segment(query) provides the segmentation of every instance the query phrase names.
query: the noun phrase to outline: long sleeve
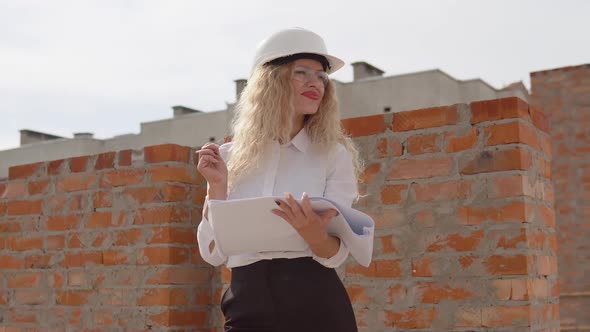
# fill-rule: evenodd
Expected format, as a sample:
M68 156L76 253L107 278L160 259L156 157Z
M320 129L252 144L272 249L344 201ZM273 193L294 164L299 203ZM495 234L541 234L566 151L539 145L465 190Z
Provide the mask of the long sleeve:
M343 145L338 145L333 153L327 175L324 196L325 197L345 206L350 207L357 194L357 181L354 172L354 168L352 158L350 154ZM335 268L341 265L347 258L349 254L349 250L344 241L340 240L340 246L338 251L334 256L327 258L319 257L313 254L312 258L325 266L331 268Z
M340 242L340 246L338 252L334 256L327 258L317 256L314 254L312 254L312 258L318 262L326 267L331 268L336 268L340 266L347 258L349 254L349 251L342 239Z
M209 249L210 244L214 241L214 234L211 226L209 221L204 217L203 217L198 227L197 234L197 239L201 256L205 261L214 266L219 266L227 261L227 257L225 256L219 251L216 245L212 252Z

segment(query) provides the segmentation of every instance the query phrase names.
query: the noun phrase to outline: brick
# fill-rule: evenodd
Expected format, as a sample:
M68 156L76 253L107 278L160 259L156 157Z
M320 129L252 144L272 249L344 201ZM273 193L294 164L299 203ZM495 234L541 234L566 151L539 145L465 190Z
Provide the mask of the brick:
M48 175L57 175L62 173L64 168L64 166L66 163L64 159L60 159L62 160L54 160L49 162L47 167L47 171Z
M124 150L118 152L118 166L131 166L132 164L132 150Z
M109 210L109 212L95 212L91 214L86 222L85 228L107 228L113 226L119 226L113 223L114 218L112 214Z
M529 214L532 208L531 203L521 202L510 202L505 205L501 205L493 207L477 207L465 206L459 207L458 214L460 221L464 224L471 225L475 225L483 223L487 221L498 222L528 222L532 220Z
M143 177L146 172L142 169L118 169L105 172L102 177L100 187L105 188L123 186L141 183L143 181Z
M130 263L129 258L129 254L127 251L123 250L103 250L102 253L102 262L105 266L112 265L124 265Z
M556 226L556 218L555 211L551 208L544 205L538 205L536 206L537 210L537 220L542 224L546 226L551 228L555 228Z
M473 181L469 180L459 180L457 181L453 181L434 183L418 184L412 185L416 200L421 202L440 201L449 201L459 199L464 199L470 197L472 194Z
M165 205L167 206L162 206L150 208L146 208L138 209L136 213L134 218L133 223L137 225L146 224L167 223L182 222L188 220L189 216L189 211L184 207L173 205Z
M50 181L47 179L44 180L34 181L28 183L28 189L29 195L46 194L49 188L48 184L49 185Z
M432 261L430 257L417 257L419 258L414 258L413 257L411 267L412 265L412 276L417 277L429 277L433 276L432 267Z
M113 315L113 311L111 310L97 310L94 317L94 322L95 324L100 326L107 325L112 325L114 321ZM97 332L102 332L101 330L97 330Z
M481 308L459 307L455 312L454 317L455 315L455 325L453 326L460 327L480 327L482 318L482 312Z
M5 317L8 317L8 321L14 324L16 323L39 324L39 309L31 309L20 307L15 308L10 308L7 313ZM19 328L17 329L9 332L19 332L23 330Z
M88 252L80 251L71 251L64 253L64 259L61 266L70 268L87 266L89 264L102 264L102 253L99 251L92 251Z
M24 267L24 260L13 256L1 253L0 254L0 269L23 269Z
M471 128L467 134L463 135L459 135L455 132L450 132L445 134L445 139L448 143L447 142L446 152L451 153L459 152L473 148L477 143L478 138L477 133L477 128Z
M37 223L38 219L38 216L18 216L14 217L10 217L6 218L3 222L0 222L0 234L8 233L12 233L32 231L38 231L38 227Z
M550 130L549 117L546 115L540 110L530 106L529 111L531 119L531 120L535 127L541 130L546 133L550 133Z
M138 264L146 264L150 265L165 264L179 264L186 263L189 258L189 253L188 249L184 248L176 247L149 247L143 249L139 251L137 260Z
M511 118L521 118L526 120L529 119L529 107L527 103L516 97L509 97L507 98L497 99L473 102L470 104L472 116L471 121L472 124L480 123L486 121L492 121Z
M376 260L374 259L368 267L364 267L359 265L351 266L347 266L346 271L346 275L360 275L371 278L400 278L402 273L401 268L401 260L386 259Z
M108 191L98 191L93 194L93 207L96 208L103 208L112 207L113 201L113 193Z
M96 188L98 181L98 176L95 174L73 174L65 177L57 181L56 188L58 192L71 192L83 190L94 189Z
M369 299L366 294L365 291L365 287L364 287L360 285L350 285L346 287L346 290L350 299L350 300L353 304L356 303L367 303Z
M25 257L25 267L33 269L41 269L56 268L57 264L61 262L61 257L57 254L30 254Z
M104 153L98 154L95 162L94 169L96 170L100 170L113 168L115 167L114 163L116 155L116 152L106 152L108 153Z
M407 193L408 185L386 185L381 192L381 202L384 204L397 204L401 203L403 199L405 199Z
M183 266L175 266L161 267L154 273L148 276L147 276L145 284L149 285L202 285L210 282L213 275L213 270L209 267L197 267L189 265Z
M357 137L373 135L385 132L388 126L386 124L384 115L375 115L371 116L367 116L354 118L342 119L341 124L342 130L348 135L352 137Z
M129 229L118 231L114 233L114 240L113 245L118 246L127 246L139 243L143 233L142 229L136 228L132 228L134 229Z
M174 144L161 144L163 145L148 146L144 148L144 161L148 163L156 163L170 161L174 161L179 162L188 163L190 158L190 148Z
M537 256L536 259L536 263L538 272L540 275L547 276L556 275L558 270L557 267L557 257L555 256L551 256L543 255L541 256Z
M549 135L542 135L542 134L538 136L539 138L540 151L548 158L552 158L552 148L553 144Z
M0 186L0 199L11 198L21 198L26 196L26 189L27 187L24 181L12 181Z
M539 151L541 150L538 134L532 126L519 121L512 122L492 125L484 128L484 135L487 139L486 145L491 146L520 143L528 145Z
M159 187L152 186L146 187L126 188L122 193L123 197L129 198L138 204L142 204L160 202L168 202L181 201L189 198L190 192L185 186L167 184Z
M438 317L438 310L435 308L421 308L417 307L415 308L411 308L401 312L395 311L385 310L385 320L384 325L388 327L394 327L402 329L421 329L430 327L435 319Z
M404 301L407 297L408 295L408 291L406 287L402 285L396 284L392 285L390 285L387 290L387 298L386 303L389 304L393 304L397 302Z
M46 196L44 197L45 203L47 210L48 214L59 214L65 212L66 208L66 204L68 199L67 195L63 194L52 194L54 195Z
M7 211L8 215L25 215L42 214L42 200L14 200L7 203Z
M47 217L45 224L45 228L50 231L61 231L75 229L79 228L81 220L81 215L71 214L72 215L57 216L53 216Z
M448 285L442 285L438 283L434 282L418 282L417 288L419 293L422 297L421 302L431 304L437 304L443 301L448 300L452 300L456 301L469 299L475 296L474 295L473 292L463 288L457 287L452 287Z
M91 294L92 291L88 290L56 290L56 304L68 306L80 306L88 304L88 298Z
M396 132L413 130L451 125L457 124L459 118L458 111L456 106L444 106L440 107L434 107L404 112L394 113L393 130Z
M372 163L374 164L367 165L367 166L359 177L359 180L363 183L370 183L374 180L376 176L380 174L381 168L381 163Z
M493 255L486 259L484 263L487 269L488 273L495 275L525 275L529 273L530 269L530 257L523 255L503 256L505 255Z
M199 186L199 187L191 189L191 194L193 199L192 202L194 205L202 207L204 203L207 192L207 190L206 186Z
M385 137L379 139L377 145L376 144L377 154L377 158L383 158L388 156L389 154L389 148L388 139Z
M453 160L449 157L434 157L432 158L410 159L405 159L396 161L388 175L388 180L416 179L419 178L429 178L439 176L447 176L451 174L453 167Z
M80 194L76 195L70 195L70 198L67 203L70 212L80 211L84 210L84 209L86 205L88 194Z
M157 227L152 229L152 235L147 243L150 244L156 244L160 243L165 244L169 243L186 244L188 245L197 243L196 234L193 228L169 227L166 226L162 227Z
M65 248L65 235L47 235L45 239L45 244L44 248L48 250L61 250Z
M40 287L43 276L42 272L20 272L7 277L7 288L35 288Z
M3 217L6 213L8 208L6 203L4 202L0 202L0 217ZM1 231L1 227L0 225L0 229Z
M440 136L437 134L431 134L427 135L418 135L410 136L407 140L407 145L409 154L415 155L427 153L431 153L440 152L441 150L437 142Z
M9 250L16 251L39 250L43 249L43 237L41 236L22 235L18 236L6 237L6 245Z
M19 289L14 291L14 298L17 305L38 305L49 304L49 300L50 298L49 294L45 291L36 289Z
M514 175L510 175L497 177L492 178L493 184L493 188L489 193L489 197L501 198L512 197L519 197L526 196L534 198L538 197L536 196L535 190L531 184L528 176L519 174Z
M429 252L438 251L448 248L452 249L456 251L472 251L476 250L484 236L484 230L477 230L465 235L458 233L449 234L443 237L438 235L434 242L429 245L426 250Z
M530 245L530 235L528 238L526 229L522 228L518 230L507 230L490 231L488 235L488 239L494 239L495 247L499 249L510 249L525 248L534 249L534 247Z
M153 182L177 182L191 184L200 184L202 181L197 177L195 177L196 169L192 171L186 166L174 166L163 165L159 166L155 166L148 169L147 172L149 179Z
M150 315L148 319L156 326L204 326L207 322L209 318L208 313L205 311L194 310L172 309L165 309L162 313L154 315Z
M81 156L79 157L74 157L69 159L69 168L71 172L76 173L85 172L87 169L88 162L89 160L89 156Z
M137 301L137 305L142 306L163 306L188 305L188 291L183 288L149 288L143 290L141 295Z
M41 162L36 162L38 163L34 163L9 167L9 173L8 178L9 180L20 179L24 179L29 178L35 175L40 176L46 175L43 172L45 163Z
M520 326L525 327L530 325L530 307L526 305L520 306L504 306L486 307L482 308L482 326L487 327L510 327L512 328Z
M468 160L461 165L460 164L461 174L475 174L489 172L497 172L513 170L527 170L531 168L532 164L532 156L530 152L521 148L514 148L507 150L483 151L473 158Z

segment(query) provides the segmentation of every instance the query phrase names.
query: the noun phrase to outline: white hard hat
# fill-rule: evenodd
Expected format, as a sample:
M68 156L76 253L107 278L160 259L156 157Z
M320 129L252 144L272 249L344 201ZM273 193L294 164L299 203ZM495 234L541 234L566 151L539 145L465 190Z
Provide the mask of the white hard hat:
M275 33L260 43L257 47L253 65L253 69L260 65L265 64L273 60L297 54L306 53L320 55L326 58L329 64L328 68L326 68L326 73L333 73L344 66L344 61L334 56L328 54L326 46L323 39L314 32L301 28L289 28Z

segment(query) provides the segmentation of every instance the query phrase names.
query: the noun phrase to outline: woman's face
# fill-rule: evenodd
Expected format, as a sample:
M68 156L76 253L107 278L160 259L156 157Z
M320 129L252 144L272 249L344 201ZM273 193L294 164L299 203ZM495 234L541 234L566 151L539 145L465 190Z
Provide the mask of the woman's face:
M293 62L293 65L291 78L294 94L295 113L303 115L316 113L323 98L326 85L329 79L327 74L323 69L322 64L318 61L310 59L298 59Z

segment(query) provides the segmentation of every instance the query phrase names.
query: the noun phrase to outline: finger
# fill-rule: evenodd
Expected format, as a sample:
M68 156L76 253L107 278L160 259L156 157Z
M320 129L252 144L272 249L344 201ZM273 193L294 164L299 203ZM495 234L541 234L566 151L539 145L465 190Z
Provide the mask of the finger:
M294 219L294 215L292 210L288 203L280 200L275 200L275 202L280 208L287 216L290 219Z
M310 200L306 192L304 192L302 196L302 201L301 205L303 212L305 215L305 216L309 218L317 216L317 215L312 209Z
M212 150L210 149L203 149L198 151L199 152L198 155L200 157L208 155L213 157L217 159L221 159L221 157Z
M218 160L211 156L206 156L202 158L200 158L200 159L197 166L197 169L201 169L216 165L220 162Z
M285 193L285 197L295 217L299 218L300 217L305 217L303 214L303 212L299 204L290 193Z
M291 220L290 219L284 211L277 209L272 209L271 212L276 215L280 217L286 221L291 224Z
M326 211L325 211L320 214L320 222L324 227L328 225L332 220L335 217L339 214L337 210L333 209L331 209Z
M203 145L200 150L197 150L196 153L199 153L204 150L208 150L212 151L217 155L221 154L220 153L219 146L216 144L212 143L208 143L204 145Z

